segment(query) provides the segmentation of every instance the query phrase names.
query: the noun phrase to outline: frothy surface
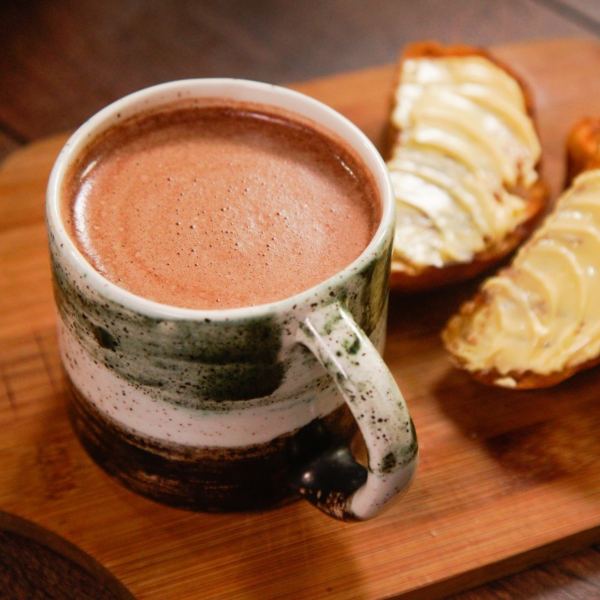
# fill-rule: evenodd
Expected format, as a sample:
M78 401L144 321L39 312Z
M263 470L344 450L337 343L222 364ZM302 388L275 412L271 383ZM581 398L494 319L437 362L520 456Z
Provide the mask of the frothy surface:
M62 211L67 230L95 269L120 286L148 299L181 307L213 309L255 305L283 299L323 281L353 261L369 243L380 220L380 205L372 177L349 148L317 128L263 106L217 104L201 106L177 106L116 126L91 145L67 178Z

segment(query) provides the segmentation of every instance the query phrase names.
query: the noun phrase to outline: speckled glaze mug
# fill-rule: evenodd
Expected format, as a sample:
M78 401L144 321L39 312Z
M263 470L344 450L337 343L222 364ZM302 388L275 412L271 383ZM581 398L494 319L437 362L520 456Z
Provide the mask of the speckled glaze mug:
M74 430L94 461L132 490L168 504L199 510L241 510L269 508L301 495L332 517L363 519L373 516L412 479L417 457L416 436L404 399L381 356L386 327L388 281L394 217L393 198L384 163L370 141L353 124L327 106L294 91L261 83L228 79L176 81L143 90L115 102L88 120L66 143L52 171L47 191L47 220L59 325L60 354L72 389L70 413ZM87 262L67 233L60 214L60 198L64 176L90 140L122 119L185 97L224 98L279 107L321 124L351 145L375 178L381 201L381 221L371 242L354 262L334 276L297 295L270 304L225 310L196 310L163 305L134 294L108 281ZM358 426L369 457L367 467L358 463L349 447Z

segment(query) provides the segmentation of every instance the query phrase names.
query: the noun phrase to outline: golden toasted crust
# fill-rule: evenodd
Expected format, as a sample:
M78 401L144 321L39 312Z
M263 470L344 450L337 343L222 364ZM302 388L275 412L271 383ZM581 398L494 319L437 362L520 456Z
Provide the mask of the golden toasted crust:
M454 341L466 335L471 315L483 304L487 303L487 294L483 291L479 291L473 298L462 305L457 313L450 319L442 333L442 339L456 366L468 370L473 377L483 383L490 385L497 385L496 381L500 378L510 377L516 384L515 389L527 389L551 387L569 378L578 372L600 364L600 356L552 373L542 375L533 371L513 372L506 374L501 374L495 370L483 371L473 371L469 369L469 365L452 351ZM577 175L586 170L600 168L600 119L587 117L577 122L570 131L567 140L567 178L565 186L566 188ZM499 274L506 270L502 269Z
M442 267L425 267L415 272L408 272L402 263L392 262L390 285L393 290L404 292L423 291L472 278L496 264L513 250L531 233L543 211L548 195L548 189L540 177L530 188L510 191L519 195L527 201L526 219L503 239L479 252L467 263L452 263ZM524 81L508 67L484 49L463 45L443 46L435 42L419 42L407 46L402 52L396 74L390 104L390 116L394 106L394 95L400 81L403 62L411 58L439 58L455 56L481 56L487 58L514 78L522 89L528 114L535 125L532 96ZM401 131L389 120L386 135L385 158L389 160L396 142L401 135ZM541 162L537 162L536 169L539 175L541 171Z
M568 187L576 176L583 171L596 168L600 168L600 118L587 117L578 121L571 129L567 139L567 175L564 187Z

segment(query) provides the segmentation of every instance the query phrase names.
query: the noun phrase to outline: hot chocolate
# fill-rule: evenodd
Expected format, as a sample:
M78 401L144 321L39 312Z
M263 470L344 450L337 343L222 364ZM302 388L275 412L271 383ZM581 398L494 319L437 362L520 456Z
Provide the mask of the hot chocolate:
M279 300L309 288L341 270L359 256L371 240L380 220L380 204L375 183L351 147L314 124L266 106L214 100L197 105L180 103L122 122L92 142L67 177L62 210L63 219L72 238L94 268L118 285L151 300L180 307L213 309L249 306Z

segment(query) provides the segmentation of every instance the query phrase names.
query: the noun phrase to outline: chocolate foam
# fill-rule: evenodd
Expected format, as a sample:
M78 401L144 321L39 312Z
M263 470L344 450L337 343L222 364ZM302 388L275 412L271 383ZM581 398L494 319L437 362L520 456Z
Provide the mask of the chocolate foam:
M261 304L282 299L314 286L348 265L367 247L379 223L381 210L374 180L351 148L314 124L264 106L214 101L200 105L178 104L131 119L110 129L90 144L67 177L63 195L62 214L69 233L92 266L113 282L139 295L166 304L190 308L219 309Z

